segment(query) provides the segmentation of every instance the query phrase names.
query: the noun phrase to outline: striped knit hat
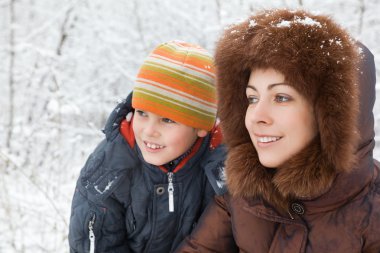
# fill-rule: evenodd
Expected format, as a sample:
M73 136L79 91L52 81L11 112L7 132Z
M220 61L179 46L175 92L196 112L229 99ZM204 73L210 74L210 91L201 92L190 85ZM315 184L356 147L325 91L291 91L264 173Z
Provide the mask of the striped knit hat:
M142 65L139 71L133 92L132 107L148 111L182 124L198 129L211 130L214 124L216 116L216 92L214 84L215 80L214 68L212 56L204 49L197 45L187 43L180 41L172 41L161 44L152 51Z

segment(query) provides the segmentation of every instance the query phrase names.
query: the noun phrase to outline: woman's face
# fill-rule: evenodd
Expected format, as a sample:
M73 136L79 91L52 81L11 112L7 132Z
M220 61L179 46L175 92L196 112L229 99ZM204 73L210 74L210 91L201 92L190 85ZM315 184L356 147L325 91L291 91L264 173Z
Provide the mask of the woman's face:
M290 158L298 153L308 145L317 134L318 131L313 108L310 101L309 101L293 88L285 83L284 75L272 69L258 69L252 71L249 80L246 90L246 93L249 103L246 113L245 124L255 148L256 148L261 164L270 168L281 168Z

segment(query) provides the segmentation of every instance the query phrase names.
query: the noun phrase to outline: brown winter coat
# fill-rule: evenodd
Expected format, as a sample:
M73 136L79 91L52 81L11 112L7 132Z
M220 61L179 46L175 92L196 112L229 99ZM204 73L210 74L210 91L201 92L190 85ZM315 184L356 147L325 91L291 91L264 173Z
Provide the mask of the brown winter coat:
M227 182L229 194L216 198L203 215L194 231L179 248L176 252L216 252L293 253L297 252L318 253L332 252L337 253L380 253L380 165L373 160L372 153L374 146L374 123L372 111L375 98L375 73L373 56L364 46L360 45L362 51L356 59L355 48L343 30L330 23L329 18L319 17L320 25L329 24L330 30L325 33L311 32L313 39L304 41L296 36L302 31L295 29L283 33L261 24L260 19L272 25L277 23L276 13L254 20L248 20L227 30L218 45L216 52L216 63L218 78L219 110L224 137L229 152L226 164ZM262 167L244 124L246 106L245 90L251 69L272 67L284 73L286 80L305 96L313 99L320 134L315 141L288 162L286 167L278 171ZM310 21L300 12L291 12L289 20L293 19L292 15ZM339 38L328 39L329 33L339 34ZM317 45L312 42L323 43Z

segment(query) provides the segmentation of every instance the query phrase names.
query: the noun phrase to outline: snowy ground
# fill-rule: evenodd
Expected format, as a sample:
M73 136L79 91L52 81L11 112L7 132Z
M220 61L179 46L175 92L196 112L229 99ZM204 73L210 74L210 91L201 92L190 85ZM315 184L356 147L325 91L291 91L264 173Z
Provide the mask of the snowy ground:
M165 0L112 0L108 1L96 0L37 0L11 0L0 3L0 67L0 109L0 201L0 253L33 252L68 252L67 238L70 204L76 179L88 155L102 137L100 130L115 104L129 93L139 65L150 50L157 44L168 40L179 39L200 44L213 52L216 40L225 26L247 17L250 12L271 7L297 7L301 5L310 10L331 15L374 52L376 63L380 66L380 3L376 0L341 0L331 1L309 0L215 0L211 1L197 0L187 1ZM376 141L375 157L380 158L380 100L375 105ZM380 78L380 67L376 77ZM380 95L379 85L376 94Z

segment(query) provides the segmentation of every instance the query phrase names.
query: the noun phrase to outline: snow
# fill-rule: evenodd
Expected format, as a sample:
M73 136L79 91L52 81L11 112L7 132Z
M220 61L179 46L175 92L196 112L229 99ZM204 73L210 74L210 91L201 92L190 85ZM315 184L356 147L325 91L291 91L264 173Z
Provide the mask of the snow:
M309 17L301 18L297 17L299 18L294 19L294 21L291 21L283 20L275 26L280 28L283 27L291 27L292 24L301 24L307 26L316 26L320 28L323 26L319 23L321 22L316 21Z
M114 181L109 181L107 185L105 186L103 190L100 189L98 185L94 186L95 190L99 193L101 194L105 193L108 189L109 190L112 185Z
M218 38L230 24L246 19L253 12L272 7L282 7L299 8L302 2L304 7L316 13L329 15L361 41L373 52L377 66L380 66L380 47L378 42L380 37L380 5L377 0L356 1L352 0L321 1L317 0L302 1L296 0L221 0L213 1L139 0L83 1L63 0L15 1L4 1L0 8L0 56L1 60L0 77L1 110L0 118L0 252L13 253L68 252L67 236L71 201L79 173L89 155L103 137L101 130L111 110L129 94L139 66L153 47L165 41L176 39L196 43L213 52ZM376 139L375 157L380 158L380 99L374 107ZM319 23L309 18L293 20L293 22L313 27L319 27ZM250 20L249 27L257 26L256 21ZM340 40L335 38L332 42L339 45ZM376 91L379 98L380 89L378 84ZM380 67L376 74L380 81ZM14 16L10 15L13 3ZM291 25L285 22L277 25ZM9 57L14 53L14 61Z
M360 47L358 47L358 52L359 54L363 54L363 49Z
M295 23L304 24L302 25L311 26L316 26L320 28L323 26L320 23L320 22L314 20L309 17L305 17L304 19L299 18L295 20Z
M224 188L225 186L226 179L226 175L224 166L221 166L216 168L215 174L217 174L216 177L216 186L220 189ZM215 132L216 134L216 131Z
M282 21L275 26L277 27L291 27L292 22L290 21L282 20L284 21Z
M250 20L249 23L249 27L252 28L256 26L257 24L258 23L254 20Z

